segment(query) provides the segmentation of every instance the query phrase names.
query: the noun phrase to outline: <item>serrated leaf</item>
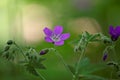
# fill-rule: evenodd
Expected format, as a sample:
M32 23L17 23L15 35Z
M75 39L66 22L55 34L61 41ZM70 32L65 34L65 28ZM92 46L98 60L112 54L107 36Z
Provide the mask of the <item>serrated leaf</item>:
M92 73L102 69L105 69L106 67L106 65L101 63L97 64L91 64L89 59L87 58L85 58L81 60L79 64L79 69L78 73L81 75L88 75L92 74Z
M90 74L99 70L105 69L106 68L105 65L101 64L89 64L89 65L82 67L79 69L80 74Z
M47 69L45 67L41 62L34 60L35 61L31 61L30 64L33 65L34 68L41 69Z
M26 66L26 70L30 73L34 75L39 76L39 75L36 71L34 67L29 64L26 64L28 65L24 65Z
M87 58L85 58L81 60L79 64L80 69L81 68L86 66L90 64L90 60Z
M33 64L36 69L46 69L46 67L42 64Z
M88 58L84 58L80 61L79 66L79 71L82 67L83 68L90 65L90 60ZM76 63L75 66L77 67Z

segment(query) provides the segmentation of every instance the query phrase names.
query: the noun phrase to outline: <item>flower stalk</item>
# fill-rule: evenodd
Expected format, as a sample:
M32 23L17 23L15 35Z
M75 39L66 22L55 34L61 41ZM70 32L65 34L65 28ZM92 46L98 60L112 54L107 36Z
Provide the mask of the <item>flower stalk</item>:
M82 50L81 54L77 63L76 70L75 71L75 75L73 76L73 80L79 80L79 75L78 77L79 73L78 74L79 70L79 65L81 60L84 55L85 50L86 49Z
M51 48L51 50L53 50L58 58L61 60L64 65L66 69L67 70L73 75L74 75L70 70L68 67L67 63L66 63L61 55L55 48Z
M22 54L25 59L26 62L28 62L28 61L23 50L14 42L14 45L20 50Z

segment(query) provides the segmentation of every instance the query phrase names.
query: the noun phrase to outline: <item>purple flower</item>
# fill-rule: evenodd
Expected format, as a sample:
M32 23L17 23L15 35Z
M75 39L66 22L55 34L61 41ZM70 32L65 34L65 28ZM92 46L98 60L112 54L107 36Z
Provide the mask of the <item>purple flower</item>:
M107 53L104 53L103 57L103 61L105 61L107 59L108 55Z
M60 46L64 44L64 40L68 39L70 36L70 35L71 34L67 33L62 34L63 30L63 27L61 26L55 26L54 30L53 31L46 27L45 29L44 27L44 32L46 36L45 39L46 41L52 43L57 46Z
M118 26L115 28L112 27L114 26L110 26L109 29L109 33L111 36L112 41L115 41L119 38L120 34L120 26Z

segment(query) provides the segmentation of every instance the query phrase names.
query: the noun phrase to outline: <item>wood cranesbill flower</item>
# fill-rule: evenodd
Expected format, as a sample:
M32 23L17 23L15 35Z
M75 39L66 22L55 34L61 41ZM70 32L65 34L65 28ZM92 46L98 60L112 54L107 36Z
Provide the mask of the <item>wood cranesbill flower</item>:
M115 41L119 38L120 34L120 26L118 26L115 28L112 27L114 26L110 26L109 29L109 33L111 36L112 41Z
M53 31L46 27L43 29L45 30L43 30L46 36L45 39L46 41L52 43L57 46L60 46L64 44L64 40L68 39L70 36L70 35L71 34L67 33L62 34L63 30L63 27L61 26L55 26L54 30Z

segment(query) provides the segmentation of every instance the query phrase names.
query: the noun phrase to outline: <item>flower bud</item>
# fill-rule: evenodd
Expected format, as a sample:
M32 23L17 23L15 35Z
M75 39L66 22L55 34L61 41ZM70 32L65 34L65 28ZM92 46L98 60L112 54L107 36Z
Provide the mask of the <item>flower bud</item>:
M8 46L9 45L12 45L14 43L12 42L14 41L11 40L7 41Z
M103 61L105 61L107 59L108 55L107 53L104 53L103 57Z
M50 51L47 49L42 50L40 51L40 55L44 55L48 53Z

